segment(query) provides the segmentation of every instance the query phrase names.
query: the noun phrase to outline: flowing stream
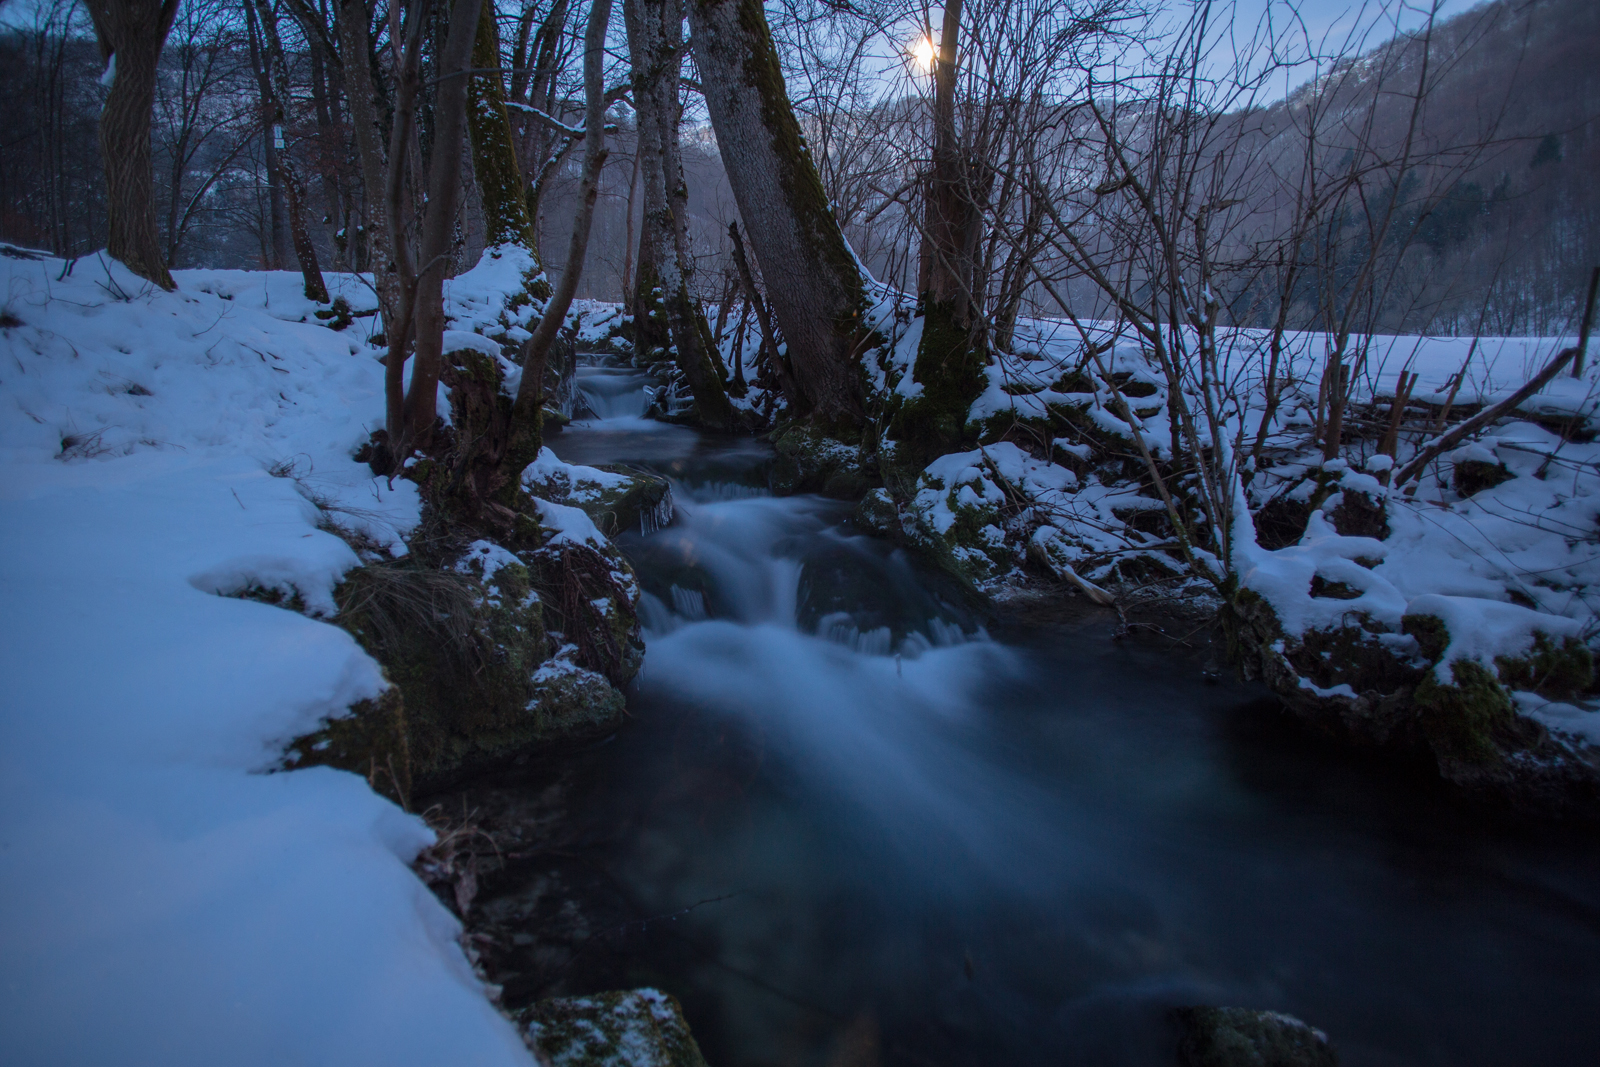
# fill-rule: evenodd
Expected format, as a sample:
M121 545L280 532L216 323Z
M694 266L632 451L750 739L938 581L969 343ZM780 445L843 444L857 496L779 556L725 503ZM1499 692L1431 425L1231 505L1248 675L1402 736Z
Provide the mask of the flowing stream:
M589 917L568 983L658 984L681 999L712 1066L1171 1064L1176 1039L1164 1014L1174 1004L1210 1003L1285 1010L1329 1031L1346 1065L1600 1064L1600 863L1590 832L1502 823L1456 805L1424 774L1334 750L1288 727L1260 692L1237 683L1205 684L1196 653L1161 637L1114 641L1109 620L997 623L898 550L850 530L847 507L812 497L773 498L764 491L765 447L645 421L641 376L588 366L578 384L594 414L550 440L563 459L647 466L675 479L676 523L652 535L621 538L644 583L648 653L626 730L579 758L566 813L587 844L543 861L484 907L505 912L553 890L558 875L611 902Z

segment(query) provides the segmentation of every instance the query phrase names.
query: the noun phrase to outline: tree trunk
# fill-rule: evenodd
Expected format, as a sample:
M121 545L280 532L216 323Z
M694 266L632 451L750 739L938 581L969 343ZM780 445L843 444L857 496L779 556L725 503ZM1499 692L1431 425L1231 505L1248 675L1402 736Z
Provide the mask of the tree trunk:
M633 277L636 248L634 239L635 231L634 215L639 181L640 163L636 129L635 148L630 175L629 189L625 211L625 243L620 290L626 305Z
M687 237L687 194L678 146L679 88L682 58L682 13L678 0L625 0L624 11L633 70L634 105L637 116L645 215L651 222L643 230L655 239L647 254L659 280L668 327L676 352L677 363L689 383L699 423L713 430L728 430L736 419L710 351L705 346L701 313L688 292L692 266Z
M772 324L765 305L757 288L754 276L748 262L742 238L736 223L730 223L729 234L737 270L747 298L747 307L754 310L759 328L761 340L760 348L790 407L796 407L799 393L788 363L778 352Z
M415 326L417 272L407 225L410 177L417 169L411 165L415 146L416 110L421 91L420 52L429 18L430 0L410 0L404 26L404 39L395 73L395 89L382 199L397 300L394 317L384 322L387 345L385 386L387 432L395 461L402 461L408 450L404 371ZM391 5L391 35L400 40L399 4Z
M256 78L262 116L263 161L267 182L267 232L263 259L266 269L277 270L282 268L289 255L288 231L278 154L279 136L268 116L272 91L262 43L250 0L243 4L246 16L248 52L251 66Z
M468 88L469 125L474 172L482 199L487 243L491 247L507 243L515 244L534 252L537 259L527 207L526 189L512 141L512 130L505 103L498 26L493 3L482 3L472 58L473 73Z
M794 378L805 413L824 428L848 437L858 433L866 419L861 356L869 340L864 318L866 299L860 271L833 214L789 101L761 0L694 0L688 5L695 54L719 147L735 198L766 280L774 311L787 343Z
M306 219L304 184L290 158L283 138L287 116L285 104L289 96L287 65L276 23L276 16L268 0L247 0L247 17L252 13L248 4L254 3L254 17L258 20L263 43L263 68L267 76L262 80L265 117L270 127L272 145L276 154L276 165L287 200L287 213L292 243L303 278L304 296L319 303L327 303L329 298Z
M923 386L922 393L904 406L895 424L895 433L910 450L909 459L918 465L960 445L971 403L982 393L984 358L981 346L974 343L973 264L979 218L971 197L955 122L955 93L958 71L961 0L950 0L944 10L940 47L934 66L933 146L932 163L925 194L925 221L920 264L923 328L912 376Z
M160 53L179 6L176 0L89 0L88 6L102 53L109 67L110 88L99 124L99 142L106 181L109 221L107 252L135 273L169 291L176 286L162 257L154 207L151 143L151 122Z
M445 319L441 292L449 263L459 193L467 91L472 52L477 34L480 0L455 0L450 11L447 37L438 56L433 136L428 167L427 197L420 243L413 317L415 344L411 377L406 397L405 432L401 456L412 447L427 447L437 416L437 398Z
M500 506L507 506L507 497L518 490L522 471L536 458L542 446L543 379L548 353L564 323L583 271L601 175L607 154L605 144L605 44L612 0L593 0L584 39L585 125L585 154L576 213L561 280L548 301L539 324L522 349L522 374L505 433L485 444L485 457L475 465L489 474L482 482L484 495L492 494Z
M342 116L338 116L330 63L323 40L313 37L310 41L310 52L314 110L318 127L317 154L316 162L327 210L325 223L335 223L335 241L341 267L347 271L352 269L353 259L349 228L349 209L347 191L335 159L344 153Z
M401 301L388 224L384 215L386 176L387 171L380 118L387 104L380 98L373 75L370 36L370 16L365 0L341 0L338 9L338 30L347 102L362 179L364 236L386 332L395 324L400 314Z

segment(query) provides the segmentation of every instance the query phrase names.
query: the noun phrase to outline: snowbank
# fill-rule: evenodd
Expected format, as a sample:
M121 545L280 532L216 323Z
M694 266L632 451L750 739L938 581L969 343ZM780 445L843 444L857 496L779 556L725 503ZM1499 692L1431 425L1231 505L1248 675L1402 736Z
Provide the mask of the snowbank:
M0 659L6 686L0 713L0 982L0 1043L10 1064L530 1063L515 1030L494 1010L457 944L458 925L406 866L432 836L422 822L374 794L360 777L326 769L270 774L284 742L382 689L380 671L345 632L301 614L226 595L254 586L298 597L311 611L330 610L332 584L358 559L345 542L318 527L331 518L397 553L418 512L413 486L375 481L348 456L382 412L381 368L362 328L331 332L294 305L295 276L176 271L179 291L163 294L98 256L69 264L0 247L0 587L7 624ZM329 277L336 292L358 292L359 280Z

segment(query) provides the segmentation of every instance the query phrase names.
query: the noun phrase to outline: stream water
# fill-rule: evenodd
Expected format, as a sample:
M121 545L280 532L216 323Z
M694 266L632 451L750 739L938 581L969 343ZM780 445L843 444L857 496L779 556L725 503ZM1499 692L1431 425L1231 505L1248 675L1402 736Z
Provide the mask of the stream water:
M1205 684L1195 654L1162 637L1115 641L1108 621L987 623L960 594L898 551L848 528L846 507L815 498L766 495L763 447L646 421L640 376L590 366L578 381L598 419L576 423L550 441L563 459L644 465L674 478L678 517L666 530L621 538L646 588L647 657L625 730L575 761L563 816L580 830L483 905L504 916L564 883L580 949L562 965L568 984L656 984L680 998L711 1065L1171 1064L1176 1039L1164 1011L1189 1002L1288 1010L1329 1031L1346 1065L1600 1064L1600 853L1590 832L1501 822L1457 805L1423 774L1337 751L1290 728L1260 692L1236 683Z

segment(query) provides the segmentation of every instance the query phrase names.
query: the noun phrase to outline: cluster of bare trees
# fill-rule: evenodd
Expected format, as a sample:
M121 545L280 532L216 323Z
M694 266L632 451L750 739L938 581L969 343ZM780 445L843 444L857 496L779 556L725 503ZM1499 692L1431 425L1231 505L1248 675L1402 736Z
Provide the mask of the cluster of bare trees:
M34 167L0 166L40 239L63 251L80 249L100 209L110 252L158 285L211 204L242 188L255 199L268 265L299 265L308 298L326 301L323 264L371 271L382 309L390 375L385 463L430 445L443 361L442 282L482 245L518 244L539 261L543 211L559 185L567 249L529 294L548 303L522 359L539 369L576 294L609 170L627 174L623 269L639 351L672 353L704 426L734 429L744 367L725 368L718 351L737 298L736 332L759 327L764 371L795 415L852 440L876 417L859 364L868 347L866 266L917 301L924 325L912 375L920 387L885 427L911 462L958 446L992 351L1010 351L1021 315L1104 322L1138 340L1169 381L1170 440L1146 457L1161 495L1183 480L1214 530L1226 530L1235 476L1250 470L1285 395L1315 388L1315 435L1333 457L1375 333L1443 324L1477 333L1568 308L1596 253L1593 199L1573 203L1573 163L1594 156L1591 84L1548 130L1516 90L1522 69L1545 70L1552 14L1594 21L1570 0L1500 3L1443 24L1430 9L1378 2L1336 35L1315 35L1288 1L1247 26L1224 0L1153 9L1130 0L949 0L940 10L896 0L841 5L827 0L625 0L615 20L608 4L549 0L96 0L46 0L33 32L12 31L5 46L28 59L43 117L22 135ZM492 499L536 440L542 373L524 373L519 395L471 460L478 499ZM702 114L713 131L731 203L714 228L694 219L684 163ZM72 101L104 103L97 127L105 185L85 228L63 160L84 148ZM1327 338L1314 376L1287 358L1290 334L1310 329ZM87 27L99 45L98 87L85 89ZM1539 205L1564 225L1517 227ZM1085 324L1085 371L1105 353Z

